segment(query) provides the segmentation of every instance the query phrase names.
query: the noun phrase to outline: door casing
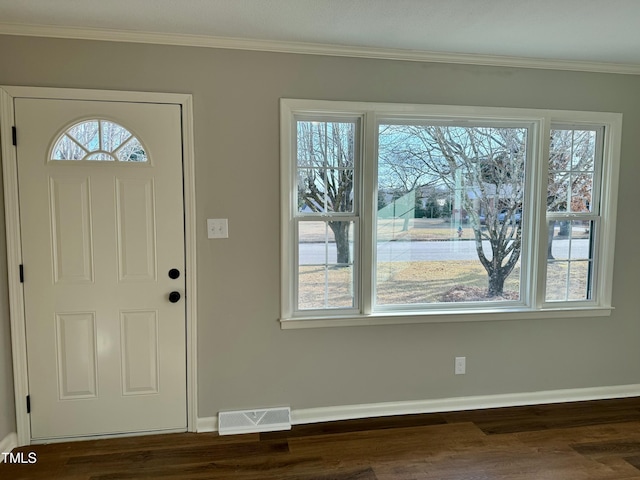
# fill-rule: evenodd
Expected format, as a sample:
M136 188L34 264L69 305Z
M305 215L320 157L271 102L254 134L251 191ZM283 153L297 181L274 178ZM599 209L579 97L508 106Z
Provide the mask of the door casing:
M27 412L28 378L23 284L19 282L22 259L19 208L17 158L15 148L12 141L14 121L14 98L35 98L123 102L175 104L181 106L185 241L186 322L187 382L187 431L197 431L197 365L196 276L195 165L193 135L193 103L191 94L160 93L9 86L0 86L0 156L2 161L4 194L11 334L17 434L19 446L31 444L30 418Z

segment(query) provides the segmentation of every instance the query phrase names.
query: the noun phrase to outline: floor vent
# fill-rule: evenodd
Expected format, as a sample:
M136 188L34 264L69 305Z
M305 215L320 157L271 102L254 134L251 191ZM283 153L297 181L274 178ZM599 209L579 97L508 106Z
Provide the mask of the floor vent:
M264 432L286 430L291 430L290 407L273 408L254 410L219 412L218 431L219 435L223 435Z

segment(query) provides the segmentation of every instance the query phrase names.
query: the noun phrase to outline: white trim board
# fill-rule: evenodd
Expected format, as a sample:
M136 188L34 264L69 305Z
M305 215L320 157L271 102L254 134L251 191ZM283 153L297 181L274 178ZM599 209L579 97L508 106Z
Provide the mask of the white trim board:
M0 23L0 35L7 35L75 39L138 43L256 51L363 58L474 65L560 70L640 75L640 65L632 64L551 59L490 55L451 53L370 47L363 47L309 43L276 41L199 35L162 33L55 26Z
M18 438L16 432L11 432L5 436L0 442L0 463L3 463L4 459L4 455L1 453L7 453L11 452L14 448L18 447Z
M443 413L448 412L547 404L634 397L640 396L640 384L531 392L448 398L416 401L394 402L300 409L291 409L291 425L297 425L398 415L404 415L430 413ZM198 418L197 425L197 433L217 431L217 417Z
M188 294L185 298L186 305L187 397L187 431L196 431L197 425L197 326L196 281L197 277L196 246L195 173L195 159L193 133L193 103L191 94L135 92L8 86L0 86L0 156L3 172L6 226L10 311L17 434L18 446L31 444L30 420L26 410L26 397L28 393L28 380L23 286L19 281L19 266L22 262L16 151L10 140L14 123L14 98L42 98L176 104L181 107L183 150L183 185L184 199L186 290Z

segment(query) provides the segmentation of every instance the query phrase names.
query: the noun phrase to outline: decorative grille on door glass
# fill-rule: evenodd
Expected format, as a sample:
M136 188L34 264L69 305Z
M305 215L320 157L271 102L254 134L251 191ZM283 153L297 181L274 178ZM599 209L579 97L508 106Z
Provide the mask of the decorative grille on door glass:
M129 162L148 162L147 151L137 137L124 127L111 121L102 119L92 119L77 123L66 129L57 139L51 152L50 159L54 160Z

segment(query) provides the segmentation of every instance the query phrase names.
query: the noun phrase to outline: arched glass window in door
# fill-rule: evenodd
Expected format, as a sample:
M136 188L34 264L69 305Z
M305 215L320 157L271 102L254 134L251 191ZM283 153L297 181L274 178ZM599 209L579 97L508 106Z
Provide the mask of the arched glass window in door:
M111 121L100 119L92 119L75 124L68 128L56 141L51 153L51 160L96 161L127 162L148 162L147 153L141 142L128 130L124 127Z

